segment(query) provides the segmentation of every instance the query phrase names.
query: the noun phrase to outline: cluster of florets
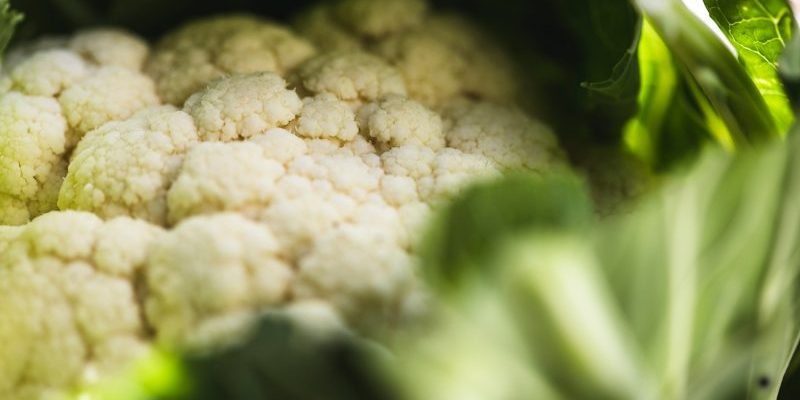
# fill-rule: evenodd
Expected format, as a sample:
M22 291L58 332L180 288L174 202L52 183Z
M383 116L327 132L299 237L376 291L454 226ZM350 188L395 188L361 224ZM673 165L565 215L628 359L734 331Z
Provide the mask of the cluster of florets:
M514 73L506 56L470 23L457 17L430 13L424 2L413 0L347 0L313 9L298 21L297 30L251 16L224 16L193 22L171 33L153 47L130 33L107 29L82 32L70 38L44 41L13 51L3 69L0 102L0 225L0 311L0 399L34 397L70 386L118 366L155 340L173 345L208 346L242 328L255 315L270 308L288 308L357 329L398 324L418 313L425 303L416 280L415 247L428 213L468 184L513 169L544 171L563 161L554 134L514 106Z

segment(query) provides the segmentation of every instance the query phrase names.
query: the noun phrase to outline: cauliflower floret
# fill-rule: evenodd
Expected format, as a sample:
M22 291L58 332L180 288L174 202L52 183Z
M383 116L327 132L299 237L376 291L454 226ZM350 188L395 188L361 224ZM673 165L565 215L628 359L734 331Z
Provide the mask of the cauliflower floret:
M346 27L357 34L368 37L379 37L395 33L404 30L421 23L428 9L427 1L423 0L343 0L334 6L335 14L339 21Z
M327 302L316 300L301 300L289 304L284 310L284 314L292 321L302 328L304 332L323 337L329 337L334 333L346 332L347 328L339 313Z
M38 216L57 209L57 205L59 193L67 172L68 161L63 157L55 163L40 185L40 187L35 196L27 201L27 208L32 219Z
M301 66L298 70L296 78L300 87L313 94L329 93L344 101L357 106L364 102L376 100L388 94L406 95L406 89L402 76L397 70L379 58L364 52L356 51L337 51L313 58Z
M274 232L286 254L293 259L306 252L320 235L344 223L367 225L395 232L398 242L405 246L408 241L398 211L381 197L381 176L380 160L371 146L327 140L303 140L282 129L274 129L247 142L201 145L191 151L167 197L170 221L174 223L195 215L234 211L267 224Z
M306 142L290 132L284 129L277 128L269 130L263 134L252 138L251 142L259 144L262 148L266 157L274 160L286 166L292 160L299 156L308 153L308 148Z
M28 96L14 92L10 92L0 97L0 224L24 224L31 218L55 208L55 204L48 194L52 193L52 186L59 184L63 174L63 164L61 159L66 150L66 138L67 124L60 111L58 103L53 98Z
M340 140L345 142L353 140L359 131L355 118L355 114L349 106L332 95L327 93L303 99L304 105L299 117L292 125L293 131L302 137L312 139L327 138Z
M503 102L513 100L518 81L509 58L502 49L482 34L479 29L463 19L451 16L435 16L425 22L423 27L389 37L378 44L375 49L378 54L385 58L401 72L405 79L409 96L429 106L438 107L449 100L459 96L469 96Z
M442 41L423 32L409 32L411 33L393 36L382 42L377 47L376 52L388 60L403 74L408 90L409 96L429 106L437 106L463 92L465 71L471 66L455 50Z
M293 120L303 107L303 103L294 91L286 89L286 82L279 76L273 73L256 73L258 74L240 75L214 81L206 89L191 96L183 109L193 117L197 125L200 136L203 140L228 141L249 137L272 128L284 126Z
M59 98L62 109L71 129L70 143L75 144L88 132L101 126L107 122L121 120L129 117L138 111L146 107L159 104L159 100L153 82L147 77L137 72L121 67L111 66L100 68L95 74L65 90Z
M238 314L255 316L259 310L278 305L287 300L293 272L278 255L278 244L269 229L261 225L251 222L236 214L221 214L213 216L193 218L179 225L154 247L147 263L148 298L146 304L146 316L157 332L158 339L168 344L183 344L187 341L209 343L223 338L200 338L195 331L213 334L217 329L204 329L209 324L215 325L221 317L230 323L228 316ZM234 318L235 325L246 322L249 318ZM222 332L230 332L229 326Z
M141 71L149 52L149 47L143 39L123 30L111 28L99 28L79 32L69 40L68 47L73 51L79 54L91 63L102 66L119 66L135 71Z
M90 74L90 68L80 56L72 51L60 49L53 49L36 53L26 59L21 59L17 65L11 69L5 85L10 90L14 90L35 96L56 96L69 87L82 80Z
M158 44L145 68L156 82L159 93L165 102L179 106L192 94L196 92L209 82L229 74L262 72L269 71L284 75L314 54L315 50L311 44L282 26L249 16L237 15L205 19L193 22L168 35Z
M205 214L220 210L236 210L245 215L253 216L266 204L270 201L275 191L276 180L285 174L283 165L279 162L265 157L260 145L253 143L241 142L228 144L218 143L203 143L193 148L187 155L179 176L172 186L167 197L169 212L169 222L174 223L192 215Z
M146 220L161 225L165 224L167 215L166 193L179 169L187 149L198 141L197 132L190 116L169 106L160 106L141 111L126 121L109 123L85 136L76 150L65 181L61 189L58 202L59 208L91 211L104 218L126 215Z
M93 214L65 212L48 214L35 220L24 228L12 239L0 261L0 342L0 399L41 398L46 395L66 394L87 376L112 374L124 368L131 359L147 348L145 326L142 320L140 306L132 276L143 267L145 251L163 232L138 220L120 219L105 224ZM125 257L107 258L106 269L99 268L95 260L98 254L95 249L102 240L104 252L129 255ZM136 236L137 240L129 242L110 237L120 230ZM124 274L109 273L108 269L129 271Z
M424 202L433 203L454 196L465 186L472 182L497 176L499 172L492 160L479 154L468 154L453 148L445 148L436 152L426 146L408 145L391 149L381 156L387 176L384 180L384 196L388 201L403 204L413 203L414 194ZM413 186L415 191L411 192Z
M12 241L18 237L22 233L23 227L21 226L10 226L0 225L0 254L3 254Z
M365 134L387 147L395 147L410 144L417 144L436 150L444 147L445 143L442 120L440 116L419 103L398 95L389 95L376 102L365 105L359 111L359 119L361 127Z
M321 299L332 304L353 324L363 326L374 324L372 319L395 314L412 284L414 275L412 259L404 249L400 247L392 236L368 227L346 226L321 236L307 255L300 260L297 278L292 287L295 297L299 299Z
M501 103L514 101L521 77L517 74L513 61L501 45L470 21L458 15L445 14L435 16L428 20L425 28L429 35L436 38L451 47L457 50L469 66L464 76L464 90L466 94Z
M68 38L60 36L46 36L13 47L5 54L2 65L3 73L14 69L23 61L29 58L34 54L40 52L58 49L65 49L67 46Z
M561 161L563 157L555 136L546 126L529 117L517 109L486 102L459 101L449 104L444 114L447 121L446 136L448 146L470 154L481 155L493 161L500 167L506 169L523 168L533 170L543 170Z
M333 9L329 4L323 3L308 10L300 15L293 25L300 34L310 40L321 50L325 51L348 50L356 50L364 48L360 38L342 26L333 14Z

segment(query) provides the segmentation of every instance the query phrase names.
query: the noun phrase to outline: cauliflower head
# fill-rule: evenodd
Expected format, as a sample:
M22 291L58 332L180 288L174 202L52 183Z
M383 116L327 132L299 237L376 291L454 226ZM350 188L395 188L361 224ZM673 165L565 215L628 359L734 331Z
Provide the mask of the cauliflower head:
M423 0L340 0L315 7L297 21L299 35L282 25L245 15L218 16L192 22L163 37L152 49L142 38L113 28L100 28L31 44L13 51L0 76L0 342L10 344L0 347L0 400L57 395L114 370L154 343L204 350L236 340L261 313L282 309L324 330L353 329L364 334L401 325L424 312L426 296L417 276L417 244L430 213L476 180L495 178L508 170L546 171L564 162L556 137L549 129L514 106L515 75L506 54L468 21L432 11Z

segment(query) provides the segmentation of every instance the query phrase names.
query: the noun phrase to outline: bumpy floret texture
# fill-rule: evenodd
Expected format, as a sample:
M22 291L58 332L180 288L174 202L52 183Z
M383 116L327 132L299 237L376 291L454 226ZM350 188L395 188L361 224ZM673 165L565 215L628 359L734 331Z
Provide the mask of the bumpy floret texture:
M47 193L52 180L59 180L58 175L62 172L61 159L66 150L66 139L67 123L62 115L57 101L48 97L28 96L14 91L0 96L0 222L7 224L24 224L32 217L55 208L55 204Z
M190 97L183 108L196 120L201 138L205 140L228 141L252 136L272 128L284 126L295 119L303 105L296 92L286 89L286 82L279 76L273 73L259 73L248 75L239 75L213 82L205 89Z
M362 128L367 135L384 146L393 147L411 144L416 144L425 146L435 150L441 149L445 144L442 119L439 115L421 104L402 96L394 95L389 95L376 102L368 104L360 109L359 116Z
M430 212L475 181L497 177L507 170L545 171L564 160L553 133L512 105L514 76L504 67L506 58L487 37L459 18L435 14L420 0L347 0L323 4L301 18L300 30L309 40L278 24L247 16L214 17L190 23L161 39L152 52L142 39L124 32L105 28L33 44L12 52L0 80L0 344L0 373L0 400L55 396L83 381L111 371L154 342L194 349L223 345L244 333L256 316L275 309L287 310L321 329L352 329L366 333L403 324L426 307L416 268L417 244ZM315 46L323 36L330 43Z
M314 47L307 41L282 26L248 15L236 15L224 17L215 17L190 23L165 37L156 47L153 54L145 68L156 82L159 94L165 102L179 106L189 97L210 82L230 74L262 72L266 71L285 74L316 53Z
M448 146L472 154L480 154L490 159L502 168L512 168L522 166L532 170L546 169L559 159L560 151L555 135L544 125L528 117L520 110L490 103L469 101L457 101L447 106L444 113L447 122L446 137Z
M18 230L7 241L0 263L0 339L0 399L40 398L100 374L118 371L148 347L147 331L141 316L136 284L137 277L145 261L149 245L163 234L160 228L126 218L116 219L105 223L92 214L66 212L49 214Z
M376 100L383 96L391 94L406 95L405 83L401 74L381 58L362 51L337 51L313 58L308 62L302 65L297 72L298 86L310 93L315 94L327 93L357 106L364 102Z
M512 58L497 42L470 21L456 15L431 12L422 0L341 0L333 2L326 2L310 9L298 18L294 26L324 51L367 51L377 55L396 68L403 76L408 95L415 100L432 107L439 107L456 98L467 96L504 103L514 103L522 76L516 72Z
M141 111L128 120L106 124L85 137L75 151L65 181L60 190L58 204L61 209L90 211L105 218L126 215L161 224L165 222L167 213L165 201L166 192L180 166L185 152L190 146L198 141L197 131L190 116L169 106L160 106Z
M72 151L86 133L110 122L127 118L142 109L160 103L152 80L138 71L150 50L142 39L120 30L99 29L77 33L73 38L49 39L21 47L11 53L0 77L0 115L3 120L0 146L0 224L22 224L39 215L56 209L58 195Z
M149 294L146 304L146 313L161 340L173 343L180 341L206 343L224 338L213 337L213 332L221 324L233 329L237 324L231 325L231 317L235 321L244 321L243 315L285 302L288 298L293 271L279 255L277 242L268 227L249 221L237 214L219 214L214 216L189 220L179 225L153 248L147 271Z
M115 66L127 68L134 71L141 71L149 53L149 45L142 39L117 29L109 28L101 28L80 32L72 37L68 44L69 49L81 55L85 59L100 66Z
M335 5L334 12L338 20L349 29L358 34L370 37L379 37L405 30L421 23L428 9L428 3L423 0L344 0Z

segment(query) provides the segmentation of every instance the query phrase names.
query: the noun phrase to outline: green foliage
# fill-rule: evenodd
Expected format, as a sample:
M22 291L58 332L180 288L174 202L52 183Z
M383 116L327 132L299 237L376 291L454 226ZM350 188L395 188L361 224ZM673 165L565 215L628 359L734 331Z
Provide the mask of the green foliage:
M15 32L16 27L23 19L23 15L13 9L11 9L8 0L0 0L0 53L1 55L10 42Z
M794 21L791 9L785 0L704 0L711 16L728 38L737 51L741 61L765 100L781 132L785 132L795 119L778 75L777 64L794 31Z
M412 390L415 398L444 393L511 393L510 388L528 387L537 398L723 398L775 399L800 333L798 278L800 259L800 159L792 155L800 151L800 138L793 137L788 144L775 143L756 150L745 150L734 157L717 150L706 152L696 166L642 203L633 213L578 229L563 229L559 224L534 224L510 230L514 234L500 235L496 225L489 224L482 248L496 247L493 256L452 264L450 285L460 286L469 295L445 301L443 322L401 351L399 381L408 383L421 374L447 374L425 378L425 387ZM581 205L564 201L556 209L546 202L541 207L564 217L581 213ZM475 242L453 235L449 247L468 248ZM494 279L472 280L475 268L491 272ZM470 386L480 364L491 385L481 380ZM473 222L472 230L481 231L480 221ZM530 202L522 207L540 208L539 203ZM440 359L455 354L459 362ZM468 205L475 192L460 200ZM458 225L460 221L444 220L443 224ZM456 382L468 388L452 388ZM437 279L433 287L443 287Z
M482 280L489 279L493 271L476 268L493 256L499 243L520 233L534 229L581 231L592 220L592 205L579 179L566 174L545 178L538 176L519 173L499 181L473 187L467 194L446 207L439 217L439 221L427 235L421 254L423 262L422 269L443 292L456 288L466 280L473 279Z

